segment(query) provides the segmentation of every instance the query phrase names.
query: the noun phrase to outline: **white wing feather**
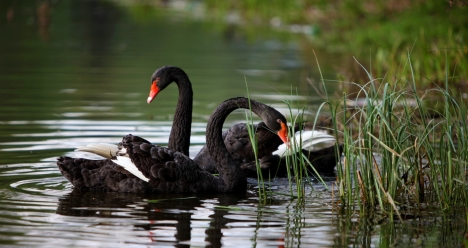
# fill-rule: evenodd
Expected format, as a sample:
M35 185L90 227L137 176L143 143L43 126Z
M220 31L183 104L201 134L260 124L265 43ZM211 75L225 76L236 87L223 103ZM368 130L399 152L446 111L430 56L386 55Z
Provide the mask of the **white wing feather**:
M131 173L137 177L147 182L150 180L141 173L138 169L133 163L129 157L117 156L117 159L113 159L112 161L117 164L123 167L123 168Z
M277 150L272 155L287 156L292 155L302 149L309 151L313 150L315 146L319 144L328 142L329 143L336 142L335 137L318 131L313 130L311 131L302 131L304 132L299 131L295 133L295 137L290 141L290 148L285 144L280 145Z
M324 143L328 143L327 146L330 146L336 142L336 140L334 136L328 135L328 134L316 131L305 131L307 132L302 132L302 143L301 148L305 150L310 151L314 150L317 145ZM300 136L301 135L296 133L296 146L299 146Z

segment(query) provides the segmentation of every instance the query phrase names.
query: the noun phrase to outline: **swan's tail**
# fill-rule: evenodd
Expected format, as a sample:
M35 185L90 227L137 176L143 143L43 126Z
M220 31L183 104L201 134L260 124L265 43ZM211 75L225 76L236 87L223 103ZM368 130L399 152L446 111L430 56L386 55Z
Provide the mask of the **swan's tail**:
M272 155L287 156L291 155L295 153L301 150L305 150L310 151L315 150L317 145L323 145L325 142L329 146L333 145L336 141L335 137L318 131L313 130L311 131L299 131L295 133L295 136L290 143L290 148L285 144L280 145L277 150Z
M80 146L75 149L75 151L79 151L88 152L110 159L113 158L115 159L117 155L119 150L117 146L111 144L103 143L100 143L96 144L90 144L86 146Z

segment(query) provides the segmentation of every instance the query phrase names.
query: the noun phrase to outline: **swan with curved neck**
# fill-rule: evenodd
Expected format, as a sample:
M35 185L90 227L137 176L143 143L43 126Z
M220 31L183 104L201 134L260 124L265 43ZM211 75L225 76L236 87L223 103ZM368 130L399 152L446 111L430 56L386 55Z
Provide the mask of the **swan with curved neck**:
M190 138L192 117L193 99L193 93L191 83L187 74L181 68L170 66L164 66L155 71L151 78L151 87L149 96L147 100L148 104L152 102L159 92L165 89L170 83L174 82L178 85L179 93L178 101L174 117L174 121L169 138L168 148L182 153L188 156L189 154Z
M239 165L239 161L233 159L225 144L222 133L222 127L227 116L233 111L239 108L250 109L261 118L268 128L276 133L281 140L287 140L288 134L287 122L284 116L273 108L259 102L242 97L232 98L219 105L211 115L207 125L207 137L206 135L207 146L211 156L215 162L221 178L223 178L226 183L226 178L245 178L245 175ZM237 182L237 180L232 180L233 184ZM234 187L232 184L230 187Z
M222 126L227 116L234 110L240 108L250 109L264 121L266 125L282 139L286 139L288 133L285 117L273 108L259 102L241 97L226 100L217 107L209 119L207 126L207 145L219 172L219 176L214 176L201 168L191 159L183 153L152 144L144 139L130 134L124 137L118 148L111 148L106 145L102 147L98 144L88 150L93 151L96 147L103 150L109 149L108 158L103 160L89 160L81 158L59 157L57 164L63 175L78 189L87 189L105 191L132 192L152 192L156 193L167 192L189 193L212 192L245 192L246 186L246 178L238 162L232 158L225 145L222 135Z

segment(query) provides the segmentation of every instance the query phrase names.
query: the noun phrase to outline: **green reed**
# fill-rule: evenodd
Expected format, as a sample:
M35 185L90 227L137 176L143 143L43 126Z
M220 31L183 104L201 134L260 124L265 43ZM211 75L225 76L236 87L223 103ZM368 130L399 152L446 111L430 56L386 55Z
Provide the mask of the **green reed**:
M297 114L293 114L293 101L285 100L283 101L288 107L289 114L288 117L288 124L290 128L289 132L290 148L297 152L289 156L284 157L286 164L287 177L289 181L289 192L288 196L300 199L304 199L305 195L305 190L304 186L308 183L311 183L310 178L312 176L321 182L327 190L329 188L313 166L313 162L309 161L306 155L302 153L302 138L300 135L300 140L296 142L295 132L299 130L293 129L296 125L301 133L304 128L304 124L306 120L305 112L304 108L299 109ZM271 180L271 178L276 176L276 171L270 171L269 178L264 178L258 155L258 146L256 138L256 133L251 110L246 115L246 119L249 135L254 152L257 171L257 176L259 192L259 197L266 199L268 191L264 180ZM319 114L324 104L322 104L319 108L313 124L313 130L315 128ZM250 100L250 96L247 82L246 80L247 96ZM314 172L313 175L309 175L308 169ZM298 93L291 92L291 95L298 95ZM277 193L283 195L285 194Z
M303 187L306 182L310 182L309 178L312 176L322 183L325 188L328 189L328 187L319 174L313 165L313 161L309 161L306 155L301 152L303 148L302 145L302 135L298 136L300 140L296 141L295 132L298 131L301 133L304 128L304 124L307 120L304 107L300 109L297 115L294 115L292 109L293 101L284 100L283 102L288 106L289 114L289 118L288 122L292 129L289 131L291 149L298 152L286 157L287 171L289 182L290 192L294 192L292 186L296 185L295 193L297 191L297 197L304 197L303 193L304 189ZM314 120L312 123L312 130L315 130L317 121L324 104L321 104L318 109ZM294 130L293 128L297 125L299 130ZM309 170L313 172L311 176ZM291 91L291 95L295 94Z
M467 173L468 149L467 110L463 99L456 99L449 91L449 85L453 77L446 67L445 88L436 87L419 96L415 76L410 80L395 80L394 77L375 78L368 72L369 82L363 85L356 85L360 89L355 98L344 93L341 100L335 101L328 96L327 102L330 106L335 132L336 134L340 125L341 139L344 144L344 155L343 164L337 167L337 184L342 204L352 206L357 205L361 211L377 206L392 217L400 215L400 206L421 206L421 204L430 204L445 209L466 203L468 186ZM412 63L408 54L406 63L403 67L413 72ZM363 100L361 105L356 104L359 96ZM426 99L427 95L431 95L431 99Z
M357 207L364 213L376 207L391 218L396 217L401 218L402 207L417 208L424 206L431 206L444 210L462 206L468 201L468 139L467 106L459 94L452 94L449 85L455 77L455 69L451 73L446 62L444 88L436 85L432 89L422 92L418 92L416 76L409 80L401 79L394 75L387 75L382 78L375 77L366 70L370 81L362 85L352 84L360 89L355 95L343 94L342 98L336 99L329 96L326 90L324 77L321 75L322 86L325 91L326 102L320 106L317 117L324 106L328 106L332 120L332 129L339 141L344 145L342 161L337 165L337 179L336 184L342 206ZM310 176L304 168L311 166L311 162L299 153L287 158L287 170L291 194L300 199L305 197L304 186ZM301 124L305 118L303 109L295 117L292 110L293 102L285 101L289 108L290 114L289 125ZM401 70L408 70L414 75L412 62L409 54ZM264 186L259 167L259 186ZM293 129L290 138L295 139Z
M263 175L258 156L258 144L256 138L256 132L255 127L253 121L253 116L252 111L246 112L246 123L249 136L250 140L252 144L252 148L254 152L256 166L257 172L257 178L260 198L265 199L266 199L266 189L265 182L263 178ZM247 97L250 101L250 95L248 87L247 80L245 79L246 88L247 92ZM251 105L249 100L249 109L251 110Z
M284 157L287 167L287 175L289 183L289 189L291 194L296 193L295 196L299 198L299 199L303 199L304 195L304 181L306 177L304 169L308 168L307 167L306 159L298 153L294 153L289 156ZM299 129L302 130L304 109L301 109L298 115L294 116L291 106L291 102L285 100L284 102L287 104L289 112L289 117L288 124L291 128L289 131L290 148L297 151L301 151L302 147L301 140L296 144L296 140L294 126L295 128L296 122L299 126ZM295 185L295 188L292 187Z

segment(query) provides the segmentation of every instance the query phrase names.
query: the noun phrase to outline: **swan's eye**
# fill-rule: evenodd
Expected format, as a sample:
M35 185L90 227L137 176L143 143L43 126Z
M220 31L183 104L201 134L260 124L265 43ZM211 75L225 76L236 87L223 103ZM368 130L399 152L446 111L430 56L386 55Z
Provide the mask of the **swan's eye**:
M278 124L279 123L281 123L283 122L279 119L277 119Z

